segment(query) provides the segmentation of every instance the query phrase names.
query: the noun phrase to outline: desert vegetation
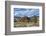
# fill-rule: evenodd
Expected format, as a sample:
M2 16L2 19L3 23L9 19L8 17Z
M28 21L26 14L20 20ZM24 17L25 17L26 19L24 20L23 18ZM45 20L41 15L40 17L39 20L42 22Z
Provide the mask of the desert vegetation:
M18 17L14 16L14 27L28 27L35 26L39 26L39 16L35 16L35 15L31 17L23 16L25 17Z

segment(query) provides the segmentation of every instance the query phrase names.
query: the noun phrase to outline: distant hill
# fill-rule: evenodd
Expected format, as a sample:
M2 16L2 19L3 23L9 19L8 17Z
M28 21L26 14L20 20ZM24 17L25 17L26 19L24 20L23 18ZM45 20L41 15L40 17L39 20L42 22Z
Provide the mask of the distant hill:
M16 17L18 16L14 17L14 21L17 22L15 21L26 22L30 22L36 20L36 21L39 20L39 16L35 16L29 17L26 16L22 17Z

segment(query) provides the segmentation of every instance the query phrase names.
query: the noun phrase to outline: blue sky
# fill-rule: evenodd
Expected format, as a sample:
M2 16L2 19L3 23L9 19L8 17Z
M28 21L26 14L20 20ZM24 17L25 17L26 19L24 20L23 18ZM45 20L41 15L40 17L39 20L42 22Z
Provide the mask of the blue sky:
M26 16L30 17L35 15L38 16L39 16L39 9L35 9L27 8L14 8L14 16L20 16L21 17Z

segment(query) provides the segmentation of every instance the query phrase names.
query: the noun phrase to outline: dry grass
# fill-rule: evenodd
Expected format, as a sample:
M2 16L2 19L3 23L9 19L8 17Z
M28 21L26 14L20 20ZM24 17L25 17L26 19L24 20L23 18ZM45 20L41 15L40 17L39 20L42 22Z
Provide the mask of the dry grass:
M35 26L39 26L39 22L36 23L32 22L14 22L14 27L28 27Z

